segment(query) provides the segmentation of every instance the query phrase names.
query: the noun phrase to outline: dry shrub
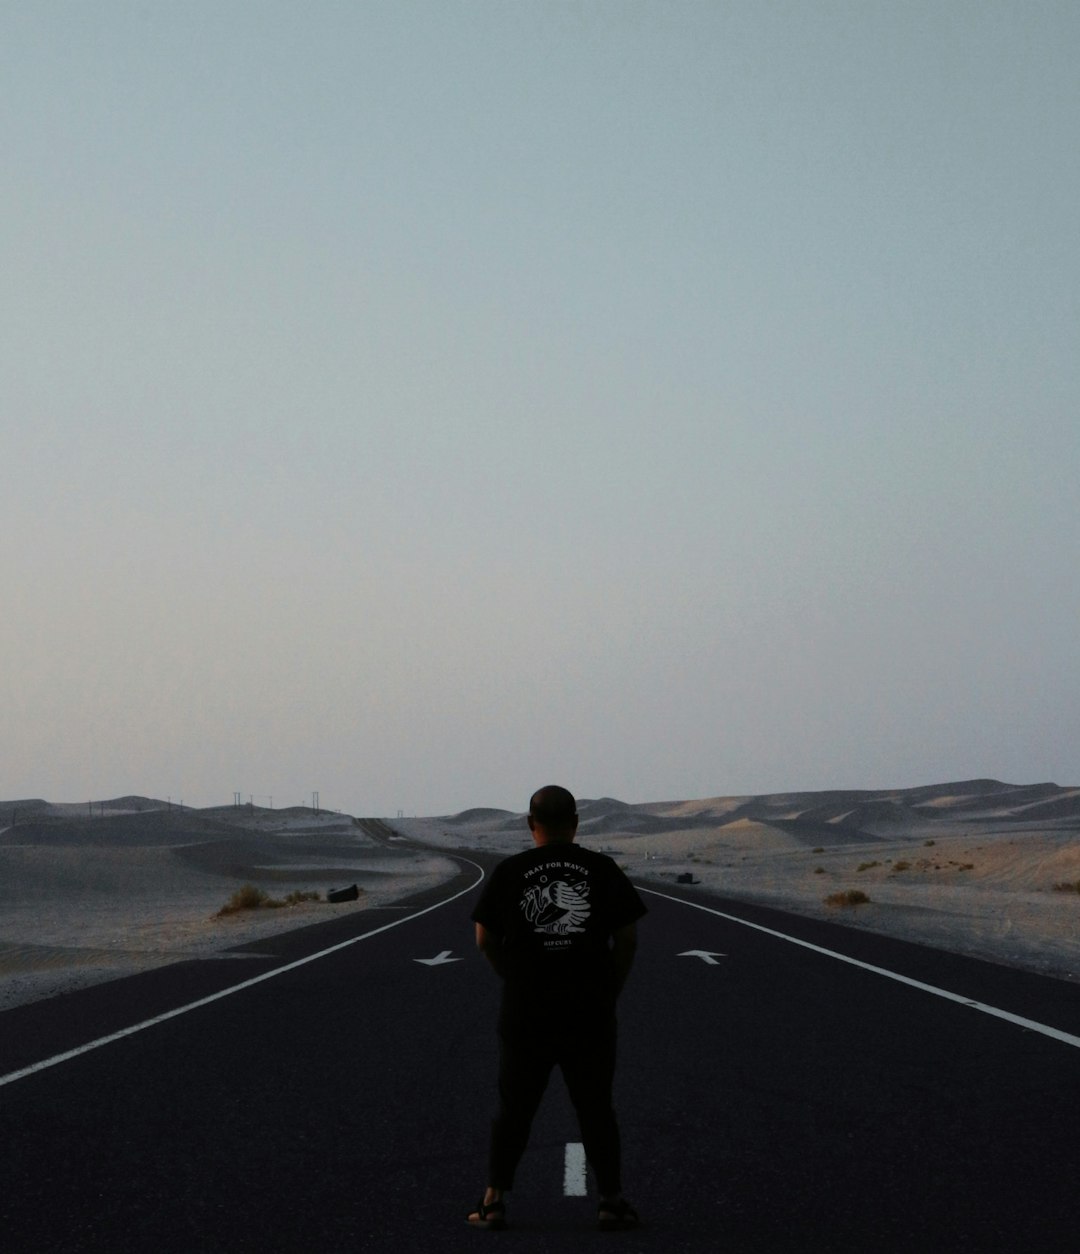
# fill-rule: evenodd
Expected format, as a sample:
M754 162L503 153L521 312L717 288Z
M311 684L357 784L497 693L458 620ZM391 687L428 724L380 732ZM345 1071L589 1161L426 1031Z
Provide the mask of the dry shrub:
M847 908L870 903L870 899L868 895L860 890L847 890L832 894L824 899L826 906Z
M263 909L275 909L298 904L303 902L320 900L320 893L314 892L292 891L283 899L272 898L266 892L249 883L235 891L230 899L218 912L217 917L226 916L245 911Z
M296 890L286 895L284 900L284 904L289 905L295 905L310 901L316 902L321 900L321 895L315 891L304 892Z
M268 894L254 885L249 883L244 885L233 893L228 902L218 912L219 916L229 915L243 911L261 908L269 899Z

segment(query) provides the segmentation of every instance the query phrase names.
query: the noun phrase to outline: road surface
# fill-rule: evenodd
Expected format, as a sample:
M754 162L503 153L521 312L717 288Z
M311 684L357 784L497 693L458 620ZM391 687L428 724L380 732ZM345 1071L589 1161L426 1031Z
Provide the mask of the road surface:
M871 1251L1072 1251L1075 1241L1074 1192L1080 1173L1080 987L819 922L703 896L700 887L647 892L638 961L622 1001L618 1102L623 1130L626 1188L648 1222L636 1234L595 1234L593 1202L582 1196L577 1128L557 1080L541 1111L510 1207L511 1230L501 1235L470 1231L462 1218L482 1189L495 1066L496 980L473 947L469 913L491 859L469 855L455 881L403 904L301 929L216 960L187 962L0 1014L0 1240L8 1254L79 1254L463 1251L494 1241L519 1254L552 1251Z

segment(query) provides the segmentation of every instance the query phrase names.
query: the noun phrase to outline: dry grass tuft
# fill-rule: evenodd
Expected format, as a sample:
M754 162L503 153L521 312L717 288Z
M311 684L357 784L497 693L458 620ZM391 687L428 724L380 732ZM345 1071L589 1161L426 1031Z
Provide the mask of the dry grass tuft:
M287 905L294 905L309 901L316 902L321 900L321 895L316 891L311 891L307 892L296 890L286 895L284 902Z
M316 892L292 891L283 899L272 898L263 890L249 883L236 890L225 905L220 909L215 917L222 917L250 910L283 908L303 902L320 900L320 894Z
M839 907L843 908L854 907L864 904L869 904L871 900L868 895L860 890L848 890L832 894L824 899L824 904L831 907Z

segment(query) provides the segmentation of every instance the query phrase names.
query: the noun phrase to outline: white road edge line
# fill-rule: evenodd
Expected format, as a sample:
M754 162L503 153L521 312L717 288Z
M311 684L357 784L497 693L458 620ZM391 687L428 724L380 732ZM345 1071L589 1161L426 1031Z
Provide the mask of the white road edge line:
M564 1168L564 1195L570 1197L583 1197L588 1195L586 1177L586 1158L583 1143L570 1142L565 1145Z
M401 917L365 933L289 963L202 998L34 1064L0 1077L0 1087L7 1085L172 1019L322 958L412 920L441 907L472 891L485 877L484 869L469 859L458 857L479 871L479 878L456 894L412 914Z
M697 909L840 961L1008 1022L1030 1031L1036 1032L1073 1047L1080 1048L1080 1037L928 984L886 969L856 959L707 906L638 885L637 890Z

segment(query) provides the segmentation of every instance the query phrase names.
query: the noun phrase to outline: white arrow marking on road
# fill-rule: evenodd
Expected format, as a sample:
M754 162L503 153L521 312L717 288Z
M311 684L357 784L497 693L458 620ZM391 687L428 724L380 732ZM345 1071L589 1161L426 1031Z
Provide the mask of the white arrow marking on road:
M700 958L706 963L710 965L719 965L715 959L728 956L721 953L715 953L699 950L692 950L690 951L685 951L676 956L688 956Z
M463 959L451 957L451 950L444 950L437 956L433 958L421 958L413 960L426 965L441 965L462 960Z

